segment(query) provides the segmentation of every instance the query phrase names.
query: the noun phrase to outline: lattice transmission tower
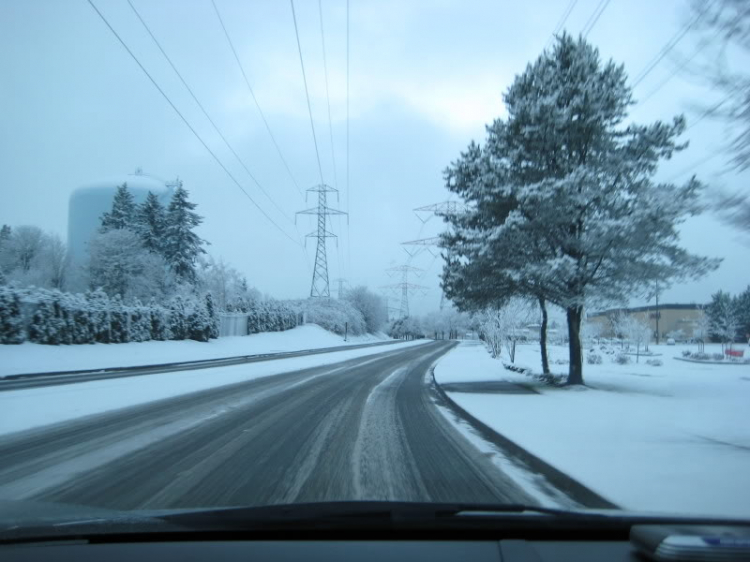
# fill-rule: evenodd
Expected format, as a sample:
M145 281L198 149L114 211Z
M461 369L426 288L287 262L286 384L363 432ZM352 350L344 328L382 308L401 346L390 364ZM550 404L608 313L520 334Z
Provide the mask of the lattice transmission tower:
M328 228L328 216L335 215L346 215L348 220L348 213L333 208L328 205L328 193L335 193L338 201L338 190L326 184L322 183L307 189L307 193L317 193L318 201L317 206L297 212L295 216L300 215L317 215L317 230L306 235L305 244L308 238L317 238L315 260L311 287L310 296L330 298L326 238L338 238Z
M401 281L397 283L381 287L381 288L400 293L401 298L399 311L400 317L405 318L409 316L409 295L418 292L422 294L426 293L427 287L409 282L408 277L410 273L420 273L424 270L408 265L402 265L385 269L389 276L397 274L401 274Z

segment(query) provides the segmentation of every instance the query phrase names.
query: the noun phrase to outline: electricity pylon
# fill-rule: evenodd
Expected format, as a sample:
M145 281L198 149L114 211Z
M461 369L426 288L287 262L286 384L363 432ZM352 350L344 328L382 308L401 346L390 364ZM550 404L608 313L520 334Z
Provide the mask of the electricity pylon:
M424 270L408 265L401 265L385 269L389 276L396 274L401 274L401 282L384 286L381 288L400 292L401 296L401 300L399 313L401 318L405 318L409 316L409 295L418 292L425 295L427 287L407 282L409 273L421 272Z
M327 199L328 193L336 193L338 202L338 190L325 184L319 184L306 190L318 194L318 203L316 207L297 212L295 217L300 214L309 215L317 215L317 230L306 235L306 240L311 237L317 239L315 262L311 286L310 296L330 298L330 288L329 284L326 241L327 238L338 238L327 229L328 215L347 215L348 221L348 213L329 207Z
M348 281L344 278L338 278L333 280L334 282L338 284L337 294L337 298L340 300L342 299L344 295L345 289L344 290L345 285L348 285Z
M400 243L404 246L413 246L417 248L412 250L405 247L404 249L411 258L415 257L426 250L435 256L432 249L434 247L438 247L441 239L440 236L414 240Z
M433 216L445 216L459 214L466 211L466 205L461 202L451 200L412 209L420 220L425 223ZM424 214L427 214L426 218L422 218Z

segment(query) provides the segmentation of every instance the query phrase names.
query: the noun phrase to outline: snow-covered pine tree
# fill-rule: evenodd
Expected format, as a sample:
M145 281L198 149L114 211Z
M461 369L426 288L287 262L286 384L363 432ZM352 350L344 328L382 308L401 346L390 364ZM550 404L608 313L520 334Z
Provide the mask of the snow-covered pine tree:
M685 147L676 141L685 128L684 118L676 117L673 122L622 126L632 99L624 68L611 62L603 64L596 49L585 41L564 34L517 78L503 97L509 115L490 126L488 144L490 169L468 186L447 184L468 202L467 215L453 224L460 237L457 247L474 244L478 249L473 259L487 259L485 270L517 282L545 280L541 287L547 300L567 310L570 361L568 384L583 384L583 371L580 329L584 306L593 299L618 300L639 293L657 281L700 276L719 263L692 255L680 246L677 226L689 215L700 211L699 198L703 186L694 178L682 185L653 182L659 162ZM492 290L491 283L474 290ZM465 279L468 287L477 280Z
M0 344L19 344L23 342L25 338L24 325L21 309L20 297L17 290L5 287L0 287Z
M184 189L180 181L167 208L163 253L172 270L181 280L194 284L196 279L195 264L199 255L206 252L202 246L206 243L192 230L202 223L203 218L193 211L197 205L188 200L188 191Z
M136 208L136 220L138 233L140 236L143 247L149 251L156 253L163 253L164 238L166 223L166 211L156 195L149 191L145 201Z
M133 196L127 187L127 183L123 183L122 185L117 187L113 200L112 210L108 213L104 213L101 218L101 232L106 232L113 229L134 229L136 226L136 205Z

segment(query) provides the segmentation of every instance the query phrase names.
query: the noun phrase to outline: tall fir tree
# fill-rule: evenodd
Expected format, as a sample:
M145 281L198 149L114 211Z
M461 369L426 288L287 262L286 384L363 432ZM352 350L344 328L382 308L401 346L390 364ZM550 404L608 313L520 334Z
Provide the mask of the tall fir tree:
M164 239L166 224L166 210L157 197L153 192L149 191L145 201L141 204L137 206L136 215L136 220L138 227L138 232L141 238L143 247L148 250L155 253L163 253Z
M122 185L117 187L111 211L102 215L101 220L101 232L105 232L116 229L134 229L136 225L136 205L132 194L127 187L127 183L123 183Z
M176 276L184 281L194 284L196 280L195 264L199 255L206 252L202 247L206 242L192 231L203 222L203 218L193 211L197 205L188 200L188 191L184 189L181 182L179 182L167 210L164 238L163 254Z

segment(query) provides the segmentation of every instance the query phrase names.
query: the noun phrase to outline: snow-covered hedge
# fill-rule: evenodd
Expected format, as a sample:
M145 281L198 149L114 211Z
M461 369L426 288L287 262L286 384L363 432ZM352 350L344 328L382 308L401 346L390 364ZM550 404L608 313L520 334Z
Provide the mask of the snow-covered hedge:
M100 290L79 294L68 293L31 287L22 289L0 286L0 343L10 344L28 341L44 344L123 343L151 340L167 340L192 339L203 342L218 337L218 317L210 295L189 297L175 296L163 305L152 302L145 306L137 301L125 304L119 296L111 298Z
M307 321L317 324L325 329L341 335L345 333L348 324L348 333L352 335L358 335L366 333L366 324L362 313L349 302L344 300L321 298L311 298L303 301L296 301L296 307L307 315Z
M228 312L244 313L248 315L248 334L266 332L283 331L294 328L300 323L299 316L295 306L284 302L273 300L248 300L240 299L228 306Z

